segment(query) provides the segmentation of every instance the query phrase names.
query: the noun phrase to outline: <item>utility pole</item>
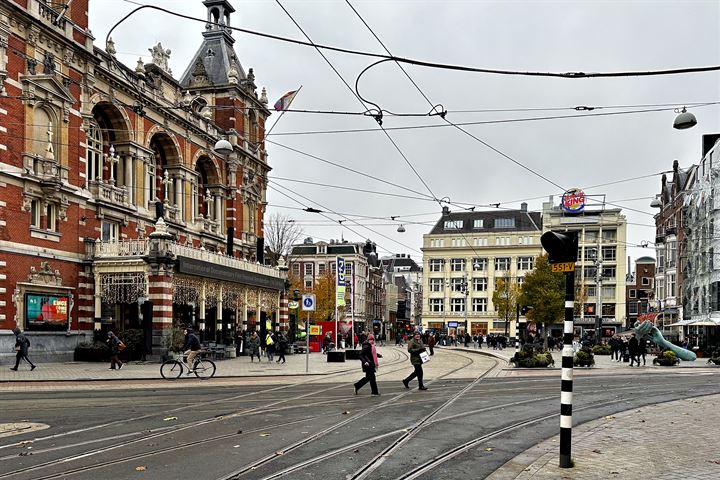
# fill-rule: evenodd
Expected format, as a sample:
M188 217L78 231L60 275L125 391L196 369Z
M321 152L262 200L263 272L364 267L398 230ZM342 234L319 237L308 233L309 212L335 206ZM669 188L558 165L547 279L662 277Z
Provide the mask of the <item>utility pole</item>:
M596 262L595 261L596 269L596 301L595 334L595 344L600 343L602 339L602 258L599 235L598 236L598 242Z
M467 273L465 273L463 279L463 288L465 297L464 318L464 332L468 334L468 312L469 304L468 306L469 294L469 289Z

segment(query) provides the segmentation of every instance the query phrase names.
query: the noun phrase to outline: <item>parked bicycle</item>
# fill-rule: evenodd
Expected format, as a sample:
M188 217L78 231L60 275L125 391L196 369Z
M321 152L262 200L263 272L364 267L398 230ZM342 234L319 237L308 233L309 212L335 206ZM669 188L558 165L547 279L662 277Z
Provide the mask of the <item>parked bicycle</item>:
M200 351L200 353L195 359L190 373L194 373L196 377L205 380L213 377L216 371L216 366L214 362L208 359L203 357L208 351ZM185 361L188 356L184 355L181 360L177 358L165 361L161 366L160 373L163 378L173 380L179 378L188 368Z

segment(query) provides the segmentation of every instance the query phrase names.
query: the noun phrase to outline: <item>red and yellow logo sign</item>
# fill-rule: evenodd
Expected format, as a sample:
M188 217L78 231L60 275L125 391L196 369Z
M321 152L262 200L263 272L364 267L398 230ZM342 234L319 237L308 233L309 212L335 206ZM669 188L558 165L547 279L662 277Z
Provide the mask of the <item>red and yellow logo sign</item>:
M576 213L580 212L584 209L585 205L586 198L585 194L582 190L578 188L574 188L567 191L563 194L561 203L561 207L565 212L572 213Z

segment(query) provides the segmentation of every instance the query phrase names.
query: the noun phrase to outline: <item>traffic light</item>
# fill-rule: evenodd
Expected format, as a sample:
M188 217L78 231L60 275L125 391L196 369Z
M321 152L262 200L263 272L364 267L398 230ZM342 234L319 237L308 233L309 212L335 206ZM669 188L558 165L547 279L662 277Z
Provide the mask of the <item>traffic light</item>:
M578 250L578 237L577 232L546 232L541 237L541 244L548 254L549 263L554 264L552 263L576 262Z

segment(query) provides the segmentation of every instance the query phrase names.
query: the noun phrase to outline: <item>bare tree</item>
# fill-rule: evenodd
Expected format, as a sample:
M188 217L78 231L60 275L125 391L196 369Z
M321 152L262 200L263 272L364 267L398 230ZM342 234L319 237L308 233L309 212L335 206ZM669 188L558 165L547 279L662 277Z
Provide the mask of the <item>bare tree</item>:
M287 261L292 245L296 244L303 234L303 230L294 220L287 216L275 213L273 213L264 223L265 244L268 251L267 255L271 265L276 266L280 257L283 257Z

